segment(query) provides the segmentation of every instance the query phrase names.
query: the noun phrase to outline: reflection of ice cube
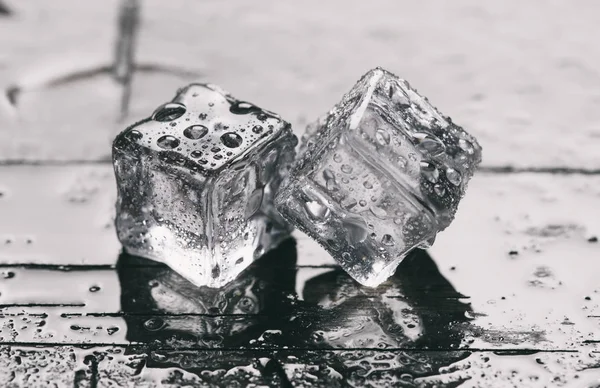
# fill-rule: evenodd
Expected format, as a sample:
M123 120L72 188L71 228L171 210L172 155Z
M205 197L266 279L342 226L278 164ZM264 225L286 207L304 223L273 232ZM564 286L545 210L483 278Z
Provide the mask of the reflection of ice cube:
M294 156L294 147L297 141L288 124L276 115L248 103L236 100L216 86L193 84L180 91L172 102L159 107L152 116L130 127L117 136L113 145L113 158L119 193L116 224L119 238L128 252L164 262L196 284L218 287L231 280L255 259L274 247L287 236L289 230L272 205L274 196Z
M467 184L481 158L481 148L475 139L442 115L407 83L388 72L378 68L367 73L326 117L318 121L304 138L299 159L284 190L280 191L276 203L279 211L302 230L321 243L350 275L363 284L374 287L392 274L397 265L412 248L432 243L437 232L447 227L452 220Z

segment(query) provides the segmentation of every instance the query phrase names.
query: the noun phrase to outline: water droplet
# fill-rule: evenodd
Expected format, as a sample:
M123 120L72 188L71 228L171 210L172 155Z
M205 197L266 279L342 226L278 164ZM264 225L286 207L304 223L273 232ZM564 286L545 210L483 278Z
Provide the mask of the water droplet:
M456 170L452 168L447 168L446 171L446 176L449 182L454 185L456 186L460 185L460 184L462 180L461 174Z
M389 145L390 141L390 135L388 131L380 128L381 129L377 129L376 134L376 139L378 143L385 146L385 145Z
M126 135L127 138L132 141L136 141L140 140L143 136L143 134L137 130L130 130Z
M98 286L91 286L89 289L90 292L96 292L100 290L100 287Z
M306 213L312 221L322 222L329 216L330 212L329 208L325 206L325 205L318 201L308 201L304 203L304 208Z
M373 185L368 181L364 181L363 184L364 187L368 189L372 189L373 187Z
M444 196L445 192L446 192L445 188L441 185L439 184L435 184L434 187L434 191L439 197Z
M220 139L221 141L226 147L231 148L235 148L239 147L242 143L243 142L243 138L239 135L233 132L228 132L224 134L223 134Z
M352 166L348 165L349 164L345 164L341 166L342 173L343 172L349 174L353 171L353 170Z
M387 211L382 208L374 205L370 207L370 211L377 217L381 219L384 219L387 215Z
M256 248L253 254L255 259L261 257L264 253L265 251L263 245L259 244Z
M144 327L149 331L157 331L164 327L165 323L164 322L161 318L154 317L149 319L144 322Z
M263 131L263 127L261 125L257 125L252 128L252 131L257 134L261 133Z
M156 121L162 122L166 122L174 120L182 116L186 111L185 105L178 103L166 103L155 110L151 118Z
M342 161L342 158L340 154L336 153L335 153L333 157L333 160L338 163Z
M432 156L436 156L441 154L445 152L445 146L440 139L432 135L424 133L416 133L412 135L417 144L417 148L422 152L427 152Z
M185 129L183 133L185 137L195 140L199 139L203 137L208 133L208 129L206 126L200 125L193 125Z
M347 261L351 259L351 257L350 253L346 252L343 252L342 254L342 258Z
M353 245L359 243L363 241L367 238L368 234L368 230L367 226L365 222L362 218L354 217L347 217L341 222L346 230L346 237L348 244Z
M395 245L395 242L392 236L388 234L384 234L386 235L383 235L382 240L381 239L382 244L389 246L391 246Z
M469 154L473 154L474 152L474 148L472 143L465 139L460 139L458 142L459 147L464 151Z
M175 138L174 136L168 135L164 135L157 140L157 145L162 148L165 149L175 149L180 143L179 139Z
M428 161L421 161L420 164L421 172L425 178L429 181L433 183L437 183L439 176L439 172L435 165L432 163Z
M206 113L203 113L199 114L199 119L201 120L205 120L207 118L207 114Z
M365 207L367 204L368 203L364 200L362 198L359 202L360 206L361 206Z
M233 103L232 103L230 107L230 112L232 113L241 115L242 114L247 114L260 111L260 108L248 102L241 101L237 101Z
M204 154L200 151L197 150L193 151L192 151L190 155L193 158L198 158L202 156Z

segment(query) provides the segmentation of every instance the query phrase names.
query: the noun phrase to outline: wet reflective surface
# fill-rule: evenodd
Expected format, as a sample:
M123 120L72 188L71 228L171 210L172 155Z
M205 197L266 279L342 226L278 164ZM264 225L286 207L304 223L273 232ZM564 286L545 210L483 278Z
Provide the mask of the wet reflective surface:
M57 382L58 386L158 386L171 384L197 386L245 386L249 384L279 386L449 386L584 387L596 385L600 369L598 341L600 309L597 254L598 219L591 211L600 196L600 182L596 176L555 176L543 174L485 174L474 180L453 227L444 232L429 251L416 251L401 264L394 277L376 289L366 288L351 280L315 242L298 233L281 248L259 260L225 289L196 288L162 264L123 254L111 226L116 186L109 166L0 166L0 211L4 217L0 229L0 385L35 387Z
M118 271L122 289L121 299L128 341L147 344L143 349L147 353L146 368L164 368L176 366L202 377L209 371L225 371L259 362L258 369L263 377L269 378L270 372L283 379L281 372L290 361L308 369L318 366L318 372L333 379L335 375L360 386L368 381L395 382L435 374L439 367L467 357L468 351L446 351L459 346L469 307L439 271L428 254L418 250L404 261L397 274L376 289L363 288L338 267L306 280L303 295L294 293L297 268L295 242L290 241L260 260L235 281L223 289L197 288L170 269L156 266L144 259L121 254L119 259ZM424 349L433 351L413 353L413 349ZM126 353L133 354L140 350L131 350Z

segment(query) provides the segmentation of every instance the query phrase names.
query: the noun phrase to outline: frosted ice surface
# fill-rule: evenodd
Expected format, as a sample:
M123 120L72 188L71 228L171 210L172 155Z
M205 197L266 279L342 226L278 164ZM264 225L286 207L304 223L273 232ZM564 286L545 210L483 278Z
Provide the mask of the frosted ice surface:
M273 199L294 158L297 139L292 133L289 124L276 115L249 103L237 100L215 85L192 84L178 92L173 101L158 108L151 117L133 125L118 135L113 144L113 160L118 188L116 227L119 239L129 253L164 262L197 285L220 287L233 279L254 260L273 248L288 236L290 229L273 206Z
M437 233L447 227L453 219L459 202L474 171L481 159L481 148L475 138L444 116L405 81L378 67L364 75L353 88L326 116L309 126L300 149L300 158L292 170L290 178L276 198L276 207L288 220L321 244L353 278L365 285L375 286L387 279L410 250L418 246L425 247L432 243Z

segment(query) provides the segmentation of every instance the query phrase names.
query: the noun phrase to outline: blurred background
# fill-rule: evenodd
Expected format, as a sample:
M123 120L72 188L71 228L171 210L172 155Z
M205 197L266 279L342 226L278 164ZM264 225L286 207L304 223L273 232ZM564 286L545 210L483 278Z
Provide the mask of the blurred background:
M306 124L331 108L365 71L379 65L406 79L446 115L475 135L484 148L484 166L541 169L561 167L588 170L600 169L600 46L593 37L600 36L600 3L591 0L574 3L568 1L524 2L513 0L487 3L469 0L436 3L388 0L356 1L207 1L109 0L98 2L59 0L50 3L40 0L2 0L0 7L0 153L2 160L56 161L77 160L99 161L109 159L111 138L130 123L149 115L156 106L172 98L177 88L193 80L219 84L238 98L248 100L284 116L300 134Z

